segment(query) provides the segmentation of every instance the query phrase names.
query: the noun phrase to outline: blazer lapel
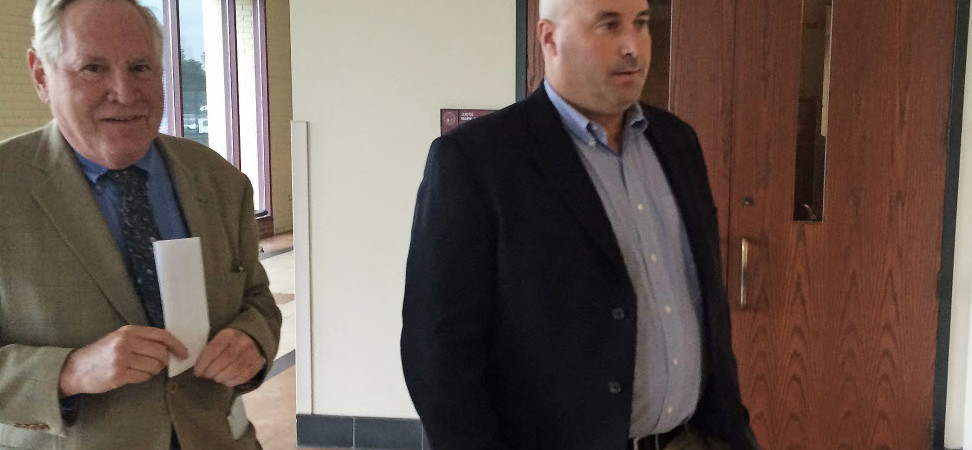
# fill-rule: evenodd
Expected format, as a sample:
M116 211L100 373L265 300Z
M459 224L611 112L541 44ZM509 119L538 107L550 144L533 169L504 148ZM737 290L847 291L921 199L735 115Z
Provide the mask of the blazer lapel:
M532 158L547 181L565 201L583 227L614 264L624 272L625 268L621 253L606 212L594 186L576 151L575 145L565 130L556 110L541 85L526 101L529 128L532 140Z
M205 172L191 170L192 164L177 148L180 144L177 140L166 137L162 137L155 141L166 161L168 171L175 189L187 227L189 236L200 238L206 282L207 292L212 293L219 289L220 275L218 270L221 266L220 262L230 258L234 268L239 266L235 256L226 256L219 253L221 246L213 244L220 242L231 242L220 221L224 218L214 208L218 208L216 191L212 187L211 175ZM214 329L211 333L218 331Z
M202 182L196 174L188 168L188 164L181 159L178 153L173 148L174 144L167 139L161 138L156 140L157 146L162 153L167 164L167 168L176 191L187 227L190 236L198 237L204 235L210 225L208 219L212 214L207 214L207 203L214 194L208 183Z
M147 319L115 242L112 237L90 192L90 187L71 152L70 147L58 130L54 121L45 128L43 139L35 155L33 166L44 174L32 190L33 197L48 217L68 246L97 284L107 299L128 323L136 325L147 325Z
M693 195L693 186L700 182L692 171L690 158L693 153L700 152L695 143L673 137L669 131L657 125L657 121L648 116L649 127L645 132L646 136L650 141L668 182L682 218L690 243L696 261L709 261L707 253L709 249L703 244L707 231L703 222L706 218L704 198ZM644 108L648 115L648 107Z
M720 267L712 267L712 261L721 261L721 255L711 253L719 251L718 246L714 248L706 244L708 231L705 220L709 219L705 212L715 213L714 209L707 211L705 198L692 193L694 184L700 183L698 174L692 174L690 155L701 152L696 143L675 137L668 130L657 126L657 121L648 116L649 126L645 133L650 142L661 165L679 210L689 241L696 266L699 285L706 303L703 309L703 322L709 325L703 327L703 342L711 342L712 330L724 326L712 312L720 309L717 303L726 301L719 295L722 279L718 276ZM703 352L702 365L702 383L701 392L705 390L708 377L712 370L712 349L717 349L718 345L707 345L708 352ZM645 108L647 117L649 108Z

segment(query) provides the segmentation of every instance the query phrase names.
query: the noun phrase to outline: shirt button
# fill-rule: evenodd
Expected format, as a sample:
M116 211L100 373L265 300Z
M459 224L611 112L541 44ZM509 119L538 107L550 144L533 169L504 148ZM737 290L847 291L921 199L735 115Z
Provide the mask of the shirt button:
M613 381L608 383L608 389L611 394L617 394L621 393L621 385L619 382Z
M672 310L671 306L667 306L666 304L665 308L665 312L668 314L671 314Z
M625 312L623 308L614 308L611 312L613 318L617 320L621 320L625 318Z
M674 358L673 361L673 365L678 366L679 364L679 360L678 358Z
M669 406L666 411L668 415L671 415L673 412L673 407L671 406Z
M643 211L644 207L645 206L641 203L640 202L637 206L638 211Z
M651 254L650 257L651 261L653 262L657 262L657 255L655 254Z

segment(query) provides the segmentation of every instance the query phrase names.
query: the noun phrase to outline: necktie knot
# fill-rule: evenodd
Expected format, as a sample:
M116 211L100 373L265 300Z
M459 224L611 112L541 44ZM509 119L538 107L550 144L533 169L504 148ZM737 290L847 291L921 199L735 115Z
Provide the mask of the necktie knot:
M135 166L131 166L127 168L115 170L108 170L106 176L120 187L124 193L132 189L139 190L144 190L145 183L147 176L146 172L142 169Z

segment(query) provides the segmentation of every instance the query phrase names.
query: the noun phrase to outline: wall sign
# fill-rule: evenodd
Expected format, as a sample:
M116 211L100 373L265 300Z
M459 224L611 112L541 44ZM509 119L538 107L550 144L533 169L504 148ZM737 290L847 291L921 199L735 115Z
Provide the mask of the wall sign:
M441 135L455 128L461 124L486 115L496 110L474 109L440 109L440 125Z

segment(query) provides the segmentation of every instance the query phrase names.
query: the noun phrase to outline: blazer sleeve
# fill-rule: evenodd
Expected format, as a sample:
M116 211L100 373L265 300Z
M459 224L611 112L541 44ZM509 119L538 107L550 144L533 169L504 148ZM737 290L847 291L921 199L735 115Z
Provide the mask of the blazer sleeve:
M442 137L433 142L418 193L406 270L401 353L406 384L432 446L437 450L495 450L509 448L502 443L497 418L485 381L489 347L487 337L494 303L496 262L496 231L484 191L477 186L475 171L454 138Z
M0 423L11 425L44 427L43 432L65 437L68 424L62 416L59 392L59 376L65 360L72 349L56 347L42 347L5 343L0 343L0 411Z
M237 390L245 392L255 389L263 382L274 360L278 349L282 319L280 312L269 289L269 281L266 273L259 261L259 243L257 227L253 212L253 191L249 182L244 182L245 186L239 210L240 231L237 244L241 264L246 275L241 312L227 327L244 332L254 340L266 361L265 368L250 381L236 388Z

